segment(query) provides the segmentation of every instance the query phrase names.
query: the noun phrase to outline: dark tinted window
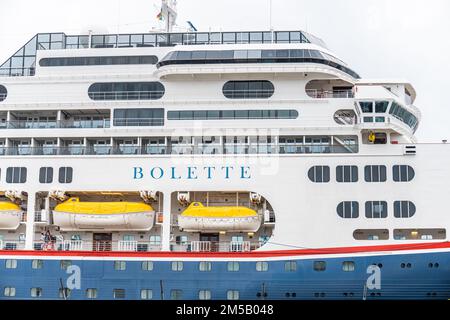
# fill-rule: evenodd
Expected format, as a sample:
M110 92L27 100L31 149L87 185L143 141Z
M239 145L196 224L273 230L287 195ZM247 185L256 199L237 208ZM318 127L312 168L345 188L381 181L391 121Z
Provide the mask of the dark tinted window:
M156 100L162 98L165 92L165 88L163 84L159 82L114 82L110 83L95 83L90 86L88 90L89 97L93 100Z
M388 108L389 102L387 101L379 101L375 102L375 112L378 113L385 113L387 110L387 106Z
M269 81L264 80L260 81L230 81L224 84L223 88L223 92L224 96L230 99L240 99L263 98L267 98L271 97L274 93L274 85Z
M356 166L337 166L336 169L336 178L337 182L357 182L358 180L358 167Z
M416 211L416 207L413 202L409 201L395 201L394 204L394 217L399 218L408 218L412 217L415 213Z
M311 168L310 168L308 172L308 176L309 178L312 182L321 183L325 183L330 181L330 167L328 166L315 166Z
M383 201L370 201L366 202L365 206L366 214L365 212L366 218L387 218L387 202Z
M42 183L52 183L53 181L53 168L51 167L42 167L40 168L39 177L39 182Z
M298 118L298 111L294 110L225 110L221 111L217 110L195 111L194 110L190 111L168 111L167 116L168 120L216 120L239 119L294 119Z
M0 85L0 102L5 100L7 96L7 91L6 87L5 87L2 85Z
M337 211L338 215L342 218L358 218L359 216L359 203L355 201L344 201L346 202L341 202L337 207Z
M144 108L140 109L114 109L114 126L164 126L164 109L160 108ZM192 119L192 112L191 117Z
M59 169L59 182L62 183L70 183L72 182L73 174L73 169L70 167L62 167L60 168Z
M411 166L405 165L396 165L394 166L393 167L393 180L396 182L408 182L412 180L415 176L415 172L414 170Z
M8 169L7 167L6 182L9 183L24 183L26 182L27 172L27 168L23 167L9 167Z
M373 165L371 166L365 166L365 181L368 182L384 182L387 180L386 175L386 166L382 165Z
M151 55L153 56L109 56L87 57L72 57L50 58L44 58L39 61L40 67L53 67L82 66L105 65L123 65L144 64L148 64L155 65L158 61L158 57Z

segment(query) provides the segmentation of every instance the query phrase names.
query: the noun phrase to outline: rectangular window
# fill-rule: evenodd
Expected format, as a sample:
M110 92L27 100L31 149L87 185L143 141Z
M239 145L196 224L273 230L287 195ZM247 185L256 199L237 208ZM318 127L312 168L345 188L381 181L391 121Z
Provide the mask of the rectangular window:
M394 229L394 239L397 240L446 240L446 229Z
M164 108L143 108L141 109L114 109L114 126L164 126ZM180 111L180 120L183 115Z
M70 183L72 182L73 174L73 168L71 167L60 167L59 170L59 183Z
M336 176L337 182L357 182L358 180L358 167L356 166L337 166L336 169Z
M126 270L126 262L124 261L114 261L114 270L118 271L122 271Z
M17 260L13 259L7 259L5 263L5 268L8 269L16 269L17 267Z
M359 102L361 109L362 112L365 113L373 113L373 102Z
M171 295L170 293L171 300L181 300L183 297L183 291L178 289L174 289L172 290L171 291Z
M410 166L406 165L394 165L393 168L393 180L396 182L407 182L411 181L414 177L415 173L414 169Z
M211 300L211 291L209 290L200 290L199 293L199 300Z
M386 166L382 165L372 165L370 166L365 166L365 181L368 182L385 182L387 179L386 170Z
M171 267L172 271L182 271L183 269L183 262L181 261L174 261L171 263Z
M386 229L358 229L354 231L353 236L355 240L388 240L389 238L389 231Z
M16 293L16 289L13 287L5 287L4 290L4 296L7 297L15 297Z
M295 261L289 261L285 262L285 271L288 272L293 272L297 271L297 262Z
M211 271L212 267L212 266L211 262L206 262L204 261L199 263L199 271L206 272L207 272Z
M53 182L53 168L51 167L42 167L40 168L39 177L39 182L44 184Z
M26 183L27 173L27 168L23 167L9 167L7 168L6 181L8 183Z
M367 201L365 205L366 213L366 218L387 218L388 213L387 212L387 202L383 201Z
M143 261L141 267L142 265L142 270L147 271L152 271L154 267L153 262L151 261Z
M144 300L149 300L153 299L153 291L150 289L141 289L141 299Z
M114 289L113 292L113 298L116 299L125 299L125 289Z
M36 260L36 259L32 261L32 269L42 269L43 267L43 260Z
M229 262L228 262L227 266L227 270L230 272L235 272L239 271L239 262L235 261L231 261Z
M314 271L319 271L319 272L327 270L326 269L326 262L324 261L314 261L313 263L313 267Z
M237 290L228 290L227 293L227 300L239 300L239 291Z
M355 263L352 261L344 261L342 264L342 270L346 272L351 272L355 271Z
M42 288L31 288L31 297L37 298L42 297Z
M256 271L260 272L264 272L268 271L268 262L263 262L259 261L261 262L256 262Z
M91 299L96 299L98 295L98 290L95 288L88 288L86 291L86 298Z

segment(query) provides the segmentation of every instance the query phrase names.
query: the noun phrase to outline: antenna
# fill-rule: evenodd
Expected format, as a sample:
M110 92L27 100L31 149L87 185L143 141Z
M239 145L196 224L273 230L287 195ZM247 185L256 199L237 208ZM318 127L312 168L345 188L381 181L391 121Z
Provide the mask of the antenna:
M157 17L160 21L161 20L165 21L165 31L169 33L170 32L171 32L176 23L177 13L176 4L177 6L177 1L175 0L162 0L161 6L161 10Z

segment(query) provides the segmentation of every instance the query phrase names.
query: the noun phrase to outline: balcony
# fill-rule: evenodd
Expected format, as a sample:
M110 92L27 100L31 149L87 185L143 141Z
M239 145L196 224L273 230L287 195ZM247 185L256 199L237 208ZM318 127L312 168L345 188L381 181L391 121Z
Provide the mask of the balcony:
M57 128L68 129L82 129L87 128L91 129L100 128L110 128L110 119L104 119L102 120L70 120L58 121L54 120L46 121L25 121L19 120L5 121L0 124L0 129L53 129Z
M312 98L323 99L329 99L338 98L343 99L354 98L354 92L351 90L329 90L331 91L316 89L307 89L306 92L308 96Z
M89 251L102 252L106 251L127 252L152 252L161 250L161 244L157 243L140 241L96 241L72 240L58 240L51 242L38 241L34 242L34 250L55 251Z
M171 251L182 252L247 252L258 249L262 244L261 242L239 241L218 242L212 241L192 241L188 242L178 242L171 243Z

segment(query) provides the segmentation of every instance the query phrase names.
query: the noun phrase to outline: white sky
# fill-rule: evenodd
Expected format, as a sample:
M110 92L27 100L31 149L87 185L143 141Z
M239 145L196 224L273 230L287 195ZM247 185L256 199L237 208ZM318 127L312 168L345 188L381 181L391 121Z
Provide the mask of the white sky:
M273 0L272 23L275 30L305 30L323 39L333 51L364 78L399 78L409 80L416 88L418 96L415 104L422 110L423 118L417 134L421 142L438 141L450 137L450 105L447 101L447 89L450 93L450 35L450 1L445 0ZM38 32L64 32L68 34L77 34L90 29L111 33L146 32L159 25L156 16L159 11L160 0L0 0L0 64L4 61ZM269 0L178 0L178 24L184 27L187 20L192 21L199 31L218 30L269 30Z

